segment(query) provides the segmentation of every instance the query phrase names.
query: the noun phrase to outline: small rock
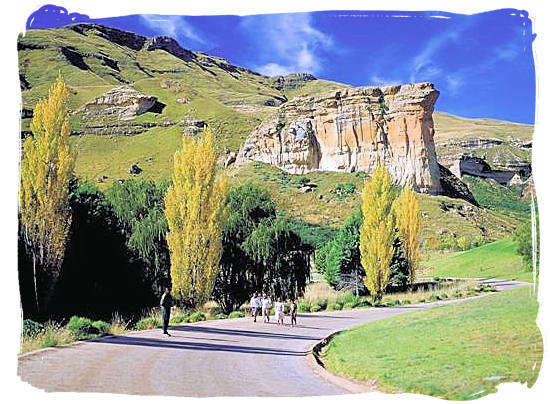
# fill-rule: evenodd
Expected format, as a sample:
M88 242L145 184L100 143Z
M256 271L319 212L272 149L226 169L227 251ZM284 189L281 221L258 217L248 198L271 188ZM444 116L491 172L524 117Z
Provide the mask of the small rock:
M176 100L178 103L185 104L189 103L189 99L185 98L180 98Z
M97 182L100 183L102 183L106 181L108 178L109 177L105 175L101 175L97 178Z
M224 162L224 167L227 167L232 164L235 163L236 159L237 156L235 152L230 152Z
M318 197L319 200L322 200L323 199L323 195L321 194L319 194Z

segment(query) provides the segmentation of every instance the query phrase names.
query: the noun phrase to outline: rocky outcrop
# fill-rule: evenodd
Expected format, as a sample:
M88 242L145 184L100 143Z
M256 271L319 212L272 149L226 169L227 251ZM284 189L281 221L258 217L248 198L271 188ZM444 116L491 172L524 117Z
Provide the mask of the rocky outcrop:
M282 91L286 90L290 90L299 88L306 84L307 82L317 80L317 78L312 75L308 73L294 73L283 76L281 75L271 77L272 85L275 89Z
M432 114L439 93L430 82L404 85L379 87L349 88L315 97L297 97L279 107L278 113L265 121L248 137L238 155L236 165L253 160L272 164L290 173L305 173L316 170L339 171L362 171L370 173L381 163L386 166L397 183L410 185L420 192L441 193L441 187L433 137L434 133Z
M443 194L452 198L463 199L471 203L476 206L479 206L473 195L466 184L462 181L456 176L447 168L439 163L440 175L440 181Z
M521 180L522 171L510 170L495 170L482 158L474 156L462 155L458 162L459 178L466 174L477 177L491 179L502 185L513 185L518 183L518 176ZM529 175L530 173L530 165L529 167Z
M110 119L129 120L149 110L158 102L156 97L143 94L136 90L130 86L120 86L112 89L104 94L89 102L75 112L93 120L103 119L108 121Z

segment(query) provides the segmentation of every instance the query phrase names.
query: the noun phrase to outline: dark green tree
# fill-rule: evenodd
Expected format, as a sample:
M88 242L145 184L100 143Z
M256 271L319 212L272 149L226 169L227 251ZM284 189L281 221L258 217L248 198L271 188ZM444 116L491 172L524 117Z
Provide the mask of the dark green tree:
M223 248L218 277L212 295L226 314L237 309L256 291L264 291L273 295L283 295L287 297L295 297L302 293L309 276L309 259L312 249L293 229L293 225L282 217L277 217L274 203L265 188L246 183L229 191L228 202L229 215L224 229Z
M410 274L409 265L407 260L405 256L403 246L399 238L396 238L393 243L394 253L392 259L390 263L390 275L388 285L400 286L404 286L408 284Z
M160 293L163 286L169 283L169 256L165 236L167 229L167 224L164 214L164 195L168 185L167 181L159 184L150 180L140 179L133 179L120 183L116 182L106 191L105 196L117 218L121 229L126 238L128 247L133 253L132 261L142 262L144 278L148 280L156 292Z
M514 235L514 240L516 243L516 250L517 254L521 256L526 269L532 270L533 266L533 250L532 227L532 221L528 220L521 225L516 231ZM538 247L539 243L538 220L538 215L536 215L537 225L537 235L536 242ZM538 269L539 255L539 251L537 247L537 267Z

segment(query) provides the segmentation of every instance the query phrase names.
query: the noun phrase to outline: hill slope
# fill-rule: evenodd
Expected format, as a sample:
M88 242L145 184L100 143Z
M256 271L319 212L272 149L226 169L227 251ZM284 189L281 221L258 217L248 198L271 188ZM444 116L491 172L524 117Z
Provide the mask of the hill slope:
M100 187L105 188L113 181L132 177L127 169L136 162L143 170L141 176L157 180L169 177L174 152L180 145L182 133L199 128L204 121L214 130L218 150L223 154L237 151L251 131L280 105L294 96L316 94L340 88L347 85L316 79L306 73L280 77L267 77L212 56L183 49L172 39L165 37L150 38L94 24L80 24L63 28L29 31L18 39L20 77L24 115L22 130L28 130L31 112L37 100L46 96L49 85L61 74L71 90L69 101L74 134L70 140L77 153L76 175L95 181L102 176ZM307 179L319 186L313 192L302 192L298 186L304 179L263 164L251 164L242 168L231 167L228 172L235 184L249 179L268 188L281 208L293 216L314 224L332 227L339 226L359 205L359 190L364 180L361 173L316 172L308 174ZM471 120L435 112L436 144L440 160L452 159L462 152L493 153L500 157L512 153L530 161L530 151L521 148L519 143L531 140L532 126L487 120ZM495 240L508 235L519 221L494 210L480 209L465 202L443 197L432 197L421 195L420 199L424 218L423 240L461 235L474 239ZM155 97L158 107L124 120L109 120L101 113L84 116L80 111L91 101L120 86L130 86L147 97ZM459 142L496 137L504 142L487 148L472 148Z

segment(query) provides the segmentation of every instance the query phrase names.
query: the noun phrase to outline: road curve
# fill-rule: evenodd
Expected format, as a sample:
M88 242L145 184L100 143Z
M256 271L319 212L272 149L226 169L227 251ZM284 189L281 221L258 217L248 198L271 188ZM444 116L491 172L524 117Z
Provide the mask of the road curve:
M304 314L298 315L298 327L280 326L273 323L252 322L250 318L218 320L171 327L172 337L164 337L159 329L106 337L19 356L18 373L22 380L44 391L97 392L151 395L192 396L196 397L229 396L307 396L345 394L349 391L320 377L308 362L307 356L318 342L337 331L404 313L453 302L452 301L398 307ZM501 290L528 285L521 282L492 281Z

